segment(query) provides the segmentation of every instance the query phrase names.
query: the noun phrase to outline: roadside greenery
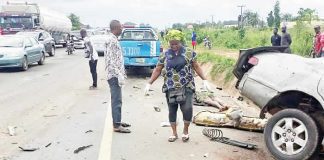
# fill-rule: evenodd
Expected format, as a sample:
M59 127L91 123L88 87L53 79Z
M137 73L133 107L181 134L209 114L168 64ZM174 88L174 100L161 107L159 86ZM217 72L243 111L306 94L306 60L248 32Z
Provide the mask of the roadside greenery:
M215 78L220 76L224 76L225 83L229 82L229 81L233 80L234 77L232 73L236 61L234 59L225 57L209 52L203 52L198 54L198 61L202 64L209 63L213 66L212 67L210 74L214 81L215 79Z

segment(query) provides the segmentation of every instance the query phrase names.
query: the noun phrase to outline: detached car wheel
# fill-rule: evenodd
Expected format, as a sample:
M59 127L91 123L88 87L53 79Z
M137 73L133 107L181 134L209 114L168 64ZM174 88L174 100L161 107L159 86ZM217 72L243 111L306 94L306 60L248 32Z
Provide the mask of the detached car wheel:
M21 68L22 71L27 71L28 69L28 61L26 56L25 55L22 61Z
M276 159L295 160L302 160L309 159L318 149L323 137L320 133L319 129L314 120L306 113L296 109L286 109L277 113L271 118L269 119L268 123L265 128L264 133L264 137L266 145L268 149Z

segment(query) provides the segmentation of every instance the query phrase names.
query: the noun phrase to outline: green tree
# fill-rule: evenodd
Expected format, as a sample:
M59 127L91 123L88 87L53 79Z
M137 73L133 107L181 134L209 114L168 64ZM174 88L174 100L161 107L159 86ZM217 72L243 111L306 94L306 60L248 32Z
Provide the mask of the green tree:
M81 24L79 16L76 15L72 13L67 17L71 20L72 26L72 30L77 30L81 29Z
M297 20L300 21L305 21L309 23L310 25L312 21L313 20L317 20L319 19L315 9L305 8L307 9L301 8L300 8L298 12Z
M271 12L269 13L267 19L267 23L269 27L273 27L274 25L274 20L273 11L269 11Z
M295 20L294 19L293 15L289 13L284 13L283 15L282 13L281 20L283 21L287 21L285 22L291 21Z
M257 12L247 11L245 12L244 12L243 16L244 22L248 25L253 26L251 27L256 27L258 25L259 21L260 21L259 16Z
M280 27L281 20L280 13L280 2L278 1L276 1L276 3L274 7L274 26L278 28Z
M172 26L173 29L182 29L186 27L182 24L180 23L174 23Z

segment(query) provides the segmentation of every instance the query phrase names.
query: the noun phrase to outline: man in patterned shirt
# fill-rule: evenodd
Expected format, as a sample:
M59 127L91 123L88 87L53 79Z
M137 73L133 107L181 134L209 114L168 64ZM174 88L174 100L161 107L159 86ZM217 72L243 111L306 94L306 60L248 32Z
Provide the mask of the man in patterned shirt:
M121 121L121 117L122 97L121 86L124 85L126 77L124 65L123 55L121 47L117 37L122 33L122 27L120 22L116 20L112 20L110 23L110 28L111 32L108 36L105 43L106 48L105 57L105 69L107 73L107 77L109 86L110 86L111 100L112 114L114 131L117 132L124 133L128 133L132 132L128 129L124 128L125 127L129 127L130 125L126 123L122 123Z

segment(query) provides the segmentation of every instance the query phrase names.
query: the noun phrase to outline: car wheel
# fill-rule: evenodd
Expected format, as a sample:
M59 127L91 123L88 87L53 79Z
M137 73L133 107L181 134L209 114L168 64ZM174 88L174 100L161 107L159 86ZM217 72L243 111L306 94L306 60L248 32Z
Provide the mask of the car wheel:
M55 56L55 46L52 46L51 49L50 53L49 51L49 56Z
M28 61L26 56L25 55L22 61L21 68L22 71L27 71L28 69Z
M286 109L277 113L269 119L264 131L264 137L266 145L268 149L276 159L294 160L296 159L300 160L309 159L318 149L323 137L320 133L319 129L314 120L306 113L296 109Z
M42 56L38 62L39 65L43 65L45 61L45 55L46 54L42 53Z

